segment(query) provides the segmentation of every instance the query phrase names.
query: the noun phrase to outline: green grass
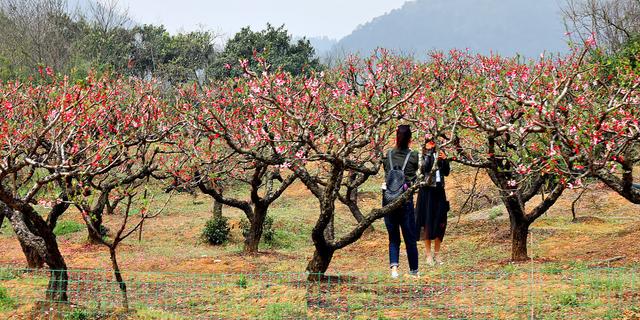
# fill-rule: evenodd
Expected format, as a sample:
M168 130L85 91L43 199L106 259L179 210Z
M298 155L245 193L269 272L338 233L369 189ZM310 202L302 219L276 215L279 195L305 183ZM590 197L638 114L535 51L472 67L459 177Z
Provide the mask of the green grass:
M73 311L69 313L64 316L64 320L88 320L93 318L91 313L85 310L81 309L74 309Z
M276 229L274 232L274 238L270 244L261 244L261 247L272 249L282 249L290 251L296 250L299 248L299 244L307 240L307 238L300 235L300 233L296 233L285 229Z
M611 308L606 311L602 318L608 320L618 319L622 319L623 317L623 315L622 310L614 308Z
M579 302L578 297L576 293L569 293L563 292L558 295L557 300L557 305L561 306L562 307L575 307L579 306Z
M306 310L300 305L295 304L287 302L281 303L276 303L268 305L264 314L264 319L274 319L272 320L281 319L299 319L306 318Z
M503 209L501 206L498 206L491 208L489 212L489 217L488 215L489 220L494 220L504 214Z
M0 229L0 237L13 237L14 233L12 228L11 227L9 222L8 219L5 218Z
M509 263L511 264L506 264L503 268L504 272L509 273L507 274L512 274L517 272L518 268L516 265Z
M170 320L183 319L189 319L188 317L178 316L180 315L159 310L150 309L147 305L141 304L135 304L132 309L136 311L135 318L140 319L150 319L167 320L172 319Z
M355 310L355 311L363 309L368 305L374 304L378 302L378 296L369 292L354 292L348 296L348 306L350 310Z
M17 278L17 276L15 272L9 271L10 270L0 268L0 281L3 281L12 280L16 278Z
M540 269L541 272L545 274L556 275L562 273L563 270L561 266L555 263L547 263L549 264L544 264Z
M271 244L263 244L262 248L269 249L280 249L289 252L302 250L311 244L310 236L313 226L313 222L307 223L301 222L299 213L299 209L294 203L289 200L283 199L279 199L277 205L273 205L268 214L274 218L274 222L273 226L274 232L273 240Z
M54 229L54 233L57 237L58 236L66 235L74 233L79 232L85 229L85 225L74 221L69 220L65 220L59 222Z
M7 289L1 286L0 287L0 312L3 311L7 311L11 310L15 308L15 301L10 297Z
M389 320L393 318L386 317L382 311L379 311L378 314L377 319L380 320Z
M475 267L484 260L505 260L509 257L509 253L498 246L488 245L483 245L478 243L467 241L459 241L455 240L449 240L447 251L451 252L455 252L456 256L453 260L449 259L447 270L451 270L452 267L457 268L466 269ZM484 270L488 272L493 270Z
M245 275L243 274L241 274L236 282L236 285L241 288L246 289L248 285L248 281Z
M381 193L381 183L382 182L377 179L370 179L359 189L359 193Z
M588 279L587 283L593 290L598 291L615 291L619 292L621 290L625 287L625 282L623 277L619 277L619 275L611 275L605 279L600 278Z

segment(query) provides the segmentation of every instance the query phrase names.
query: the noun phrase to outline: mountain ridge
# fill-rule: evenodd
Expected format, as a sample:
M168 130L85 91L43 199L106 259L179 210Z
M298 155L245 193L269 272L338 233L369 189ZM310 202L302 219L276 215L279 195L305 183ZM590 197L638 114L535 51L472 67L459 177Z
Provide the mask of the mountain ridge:
M467 49L483 54L494 53L510 56L517 54L527 57L535 57L543 52L554 53L562 53L568 50L567 42L564 38L564 26L560 12L559 0L417 0L407 2L400 8L392 10L357 27L353 32L339 40L326 54L332 55L353 53L368 54L378 47L382 47L406 54L414 54L418 57L423 57L431 50Z

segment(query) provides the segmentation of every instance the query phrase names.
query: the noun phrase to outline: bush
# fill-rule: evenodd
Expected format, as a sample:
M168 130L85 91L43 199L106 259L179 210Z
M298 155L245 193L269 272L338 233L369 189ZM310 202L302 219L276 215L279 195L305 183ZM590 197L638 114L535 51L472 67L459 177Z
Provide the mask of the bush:
M0 287L0 311L5 311L14 309L15 305L15 304L14 300L10 297L9 296L6 288L2 287Z
M85 229L85 225L74 221L66 220L58 223L54 229L53 233L57 236L65 235L78 232L83 230Z
M228 219L225 217L215 217L207 221L203 232L203 236L206 241L211 244L216 245L220 245L225 243L229 239L230 228L228 224Z
M274 245L275 241L275 231L273 227L274 220L271 216L267 215L265 219L263 227L263 231L261 239L267 244ZM240 229L241 227L243 237L246 238L248 237L250 230L250 224L249 220L243 217L240 222Z

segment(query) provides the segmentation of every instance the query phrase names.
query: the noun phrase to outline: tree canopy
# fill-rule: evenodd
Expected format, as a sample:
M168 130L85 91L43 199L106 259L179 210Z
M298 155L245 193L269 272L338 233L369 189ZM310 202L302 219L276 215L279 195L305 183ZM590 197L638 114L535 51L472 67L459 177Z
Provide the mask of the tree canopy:
M216 56L215 62L212 68L212 75L216 78L221 78L237 76L241 74L241 70L230 67L237 64L239 60L247 60L250 65L255 67L258 63L257 57L264 59L270 66L279 67L284 71L297 75L321 68L319 59L315 57L315 51L307 38L294 41L284 26L276 28L268 24L265 30L259 31L252 31L249 27L245 27L226 43L224 50Z

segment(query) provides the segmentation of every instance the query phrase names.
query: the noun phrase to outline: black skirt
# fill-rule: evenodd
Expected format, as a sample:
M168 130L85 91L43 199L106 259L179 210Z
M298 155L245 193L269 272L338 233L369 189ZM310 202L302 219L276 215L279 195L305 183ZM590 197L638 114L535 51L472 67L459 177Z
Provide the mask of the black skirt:
M446 198L445 188L440 185L435 187L424 187L419 189L416 209L418 234L424 235L426 233L427 237L422 237L431 240L438 238L442 240L445 234L447 223L447 217L449 209L449 203Z

